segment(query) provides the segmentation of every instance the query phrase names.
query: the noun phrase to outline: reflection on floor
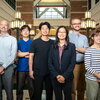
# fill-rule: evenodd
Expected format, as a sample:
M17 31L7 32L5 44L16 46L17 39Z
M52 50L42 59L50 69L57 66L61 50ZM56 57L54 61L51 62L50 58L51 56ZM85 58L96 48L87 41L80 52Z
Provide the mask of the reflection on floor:
M24 90L24 96L23 96L23 100L29 100L29 95L28 95L28 91L27 90ZM45 91L44 89L42 94L42 100L46 100ZM3 100L6 100L6 94L5 91L3 90ZM16 90L13 90L13 93L14 93L14 100L16 100ZM53 96L53 100L55 100L55 97ZM87 98L85 97L85 98ZM53 95L54 95L54 94ZM85 100L86 100L86 99Z
M26 90L24 90L24 93L23 100L29 100L29 98L28 91ZM42 100L46 100L45 91L43 91L42 96ZM6 94L4 90L3 91L3 100L6 100ZM13 90L14 96L14 100L16 100L16 90ZM53 98L53 100L54 100L54 99Z

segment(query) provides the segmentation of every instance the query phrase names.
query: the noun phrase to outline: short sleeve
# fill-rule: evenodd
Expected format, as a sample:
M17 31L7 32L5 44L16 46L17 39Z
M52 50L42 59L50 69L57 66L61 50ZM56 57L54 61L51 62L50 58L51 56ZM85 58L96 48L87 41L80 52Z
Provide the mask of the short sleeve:
M18 50L21 50L20 42L17 43L18 47Z
M35 53L36 49L36 44L34 40L31 44L29 52L31 53Z

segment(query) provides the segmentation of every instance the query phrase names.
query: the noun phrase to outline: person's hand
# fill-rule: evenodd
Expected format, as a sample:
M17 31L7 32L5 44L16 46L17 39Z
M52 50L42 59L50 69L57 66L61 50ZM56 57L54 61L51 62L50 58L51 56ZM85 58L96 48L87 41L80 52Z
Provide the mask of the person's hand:
M100 78L100 74L96 72L94 72L93 75L97 77L99 80Z
M56 77L58 82L61 83L65 83L65 78L61 75L59 75Z
M34 75L33 77L34 72L33 71L29 71L29 74L30 78L34 79Z
M3 70L0 74L1 76L2 74L3 76L4 72Z
M4 71L4 67L2 66L0 66L0 74Z
M100 82L100 79L98 79L97 82Z
M29 56L25 56L25 58L29 58Z

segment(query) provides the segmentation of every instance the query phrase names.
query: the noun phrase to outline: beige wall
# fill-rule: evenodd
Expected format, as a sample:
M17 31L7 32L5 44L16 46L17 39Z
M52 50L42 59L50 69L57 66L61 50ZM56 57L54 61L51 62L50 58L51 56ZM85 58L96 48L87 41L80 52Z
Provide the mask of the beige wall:
M34 19L34 26L39 26L40 23L43 22L47 21L48 22L52 25L50 26L58 26L62 25L69 26L70 18L66 18L68 19Z
M92 8L90 10L92 14L92 18L96 21L97 25L99 22L99 25L96 27L100 27L100 0L97 4L95 4L95 0L92 0Z
M8 5L5 0L0 0L0 20L4 20L11 21L15 18L14 17L15 10Z

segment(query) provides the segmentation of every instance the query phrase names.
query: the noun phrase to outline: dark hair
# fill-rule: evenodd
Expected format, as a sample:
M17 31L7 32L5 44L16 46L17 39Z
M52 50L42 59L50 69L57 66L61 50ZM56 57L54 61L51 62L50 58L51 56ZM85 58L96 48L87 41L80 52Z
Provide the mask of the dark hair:
M28 25L23 25L21 28L21 33L22 31L22 30L27 28L29 31L29 33L31 29L30 28Z
M66 32L66 38L65 39L68 43L69 41L68 32L68 28L67 30L66 26L59 26L56 32L56 37L55 42L55 46L56 48L59 42L58 33L60 28L64 28Z
M41 22L39 26L40 31L42 29L40 28L44 25L46 25L49 29L50 31L51 27L50 23L46 22Z
M100 33L100 30L99 29L95 29L95 30L91 32L90 39L90 44L91 46L94 42L94 40L92 38L99 33Z

